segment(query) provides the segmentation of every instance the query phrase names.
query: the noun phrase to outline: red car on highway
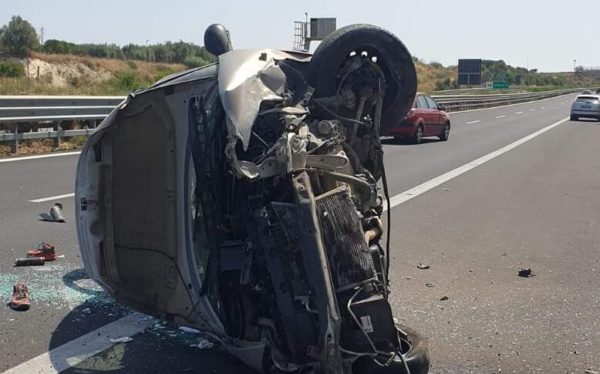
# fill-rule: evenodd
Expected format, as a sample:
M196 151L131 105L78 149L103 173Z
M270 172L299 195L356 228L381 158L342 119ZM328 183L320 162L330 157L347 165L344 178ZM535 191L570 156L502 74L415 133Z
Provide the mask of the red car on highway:
M417 93L412 108L405 118L396 126L392 128L383 135L387 136L391 136L397 139L407 138L416 144L421 143L424 137L437 136L442 142L448 139L450 131L450 119L443 106L436 103L429 95L422 93Z

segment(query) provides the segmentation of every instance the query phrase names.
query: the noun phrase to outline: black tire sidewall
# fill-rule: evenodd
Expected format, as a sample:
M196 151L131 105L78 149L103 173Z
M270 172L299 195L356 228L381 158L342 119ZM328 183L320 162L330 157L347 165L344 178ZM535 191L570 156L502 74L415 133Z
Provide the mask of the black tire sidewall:
M342 61L347 58L350 52L362 47L367 47L375 49L383 62L382 67L386 73L387 83L390 87L385 97L381 124L381 133L385 133L385 129L395 125L405 117L412 105L416 93L417 81L415 67L410 53L403 43L393 34L376 26L364 24L349 25L337 30L324 39L312 55L309 83L315 88L315 97L326 97L335 95L337 88L337 72Z
M415 134L413 138L413 142L416 144L422 144L423 134L424 131L422 126L420 124L415 131ZM419 130L421 135L419 137Z

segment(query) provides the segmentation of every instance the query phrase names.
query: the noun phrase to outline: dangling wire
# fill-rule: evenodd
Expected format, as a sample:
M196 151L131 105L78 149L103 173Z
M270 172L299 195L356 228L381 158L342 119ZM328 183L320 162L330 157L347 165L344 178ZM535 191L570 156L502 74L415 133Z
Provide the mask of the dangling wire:
M384 196L386 200L387 220L386 245L386 272L385 277L386 285L389 285L389 277L390 261L391 261L390 254L390 249L391 227L391 203L389 195L389 192L383 157L381 162L382 166L382 181L384 192Z

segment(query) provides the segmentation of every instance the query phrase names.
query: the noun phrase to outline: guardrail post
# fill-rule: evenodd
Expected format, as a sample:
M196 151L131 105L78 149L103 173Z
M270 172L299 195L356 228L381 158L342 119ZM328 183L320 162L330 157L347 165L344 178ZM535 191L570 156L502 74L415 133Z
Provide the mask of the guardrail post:
M12 153L15 154L18 152L18 147L19 143L18 136L18 131L19 127L18 123L14 123L14 141L11 148Z
M60 121L58 121L54 123L54 131L56 132L56 136L54 139L54 147L56 148L60 147L61 143L61 134L62 130L60 125Z

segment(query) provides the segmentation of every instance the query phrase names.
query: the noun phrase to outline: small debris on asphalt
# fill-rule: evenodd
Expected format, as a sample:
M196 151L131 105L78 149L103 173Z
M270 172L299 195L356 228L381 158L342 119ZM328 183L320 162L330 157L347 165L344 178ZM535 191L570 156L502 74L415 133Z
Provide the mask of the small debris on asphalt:
M210 341L206 339L201 338L197 343L198 344L193 344L189 346L197 348L202 349L209 349L214 347L214 344Z
M45 264L45 260L44 257L29 257L27 258L17 258L15 261L15 265L13 266L41 266Z
M184 326L180 326L179 329L184 332L196 334L200 334L201 332L199 330L191 328Z
M13 293L11 301L9 305L11 309L18 311L24 311L29 310L30 306L30 294L27 286L21 283L18 283L13 286Z
M576 351L571 352L575 355L579 355L582 353L578 351Z
M62 204L58 203L55 203L52 207L49 214L45 213L41 213L40 216L42 220L48 222L65 223L66 221L62 210L63 208Z
M583 372L586 374L600 374L600 372L593 370L588 370L590 369L586 370Z
M46 261L52 261L56 260L57 255L56 254L54 245L45 242L41 242L36 249L32 249L27 251L27 257L42 257Z
M419 263L417 266L418 269L429 269L430 267L430 266L425 264Z
M436 287L431 283L426 283L425 286L431 288Z
M133 341L133 338L129 337L123 337L119 338L109 338L110 342L115 343L125 343Z
M444 296L440 298L440 301L445 301L449 299L449 297L448 296Z
M523 277L529 277L533 276L532 270L529 268L521 268L518 273L518 276Z

